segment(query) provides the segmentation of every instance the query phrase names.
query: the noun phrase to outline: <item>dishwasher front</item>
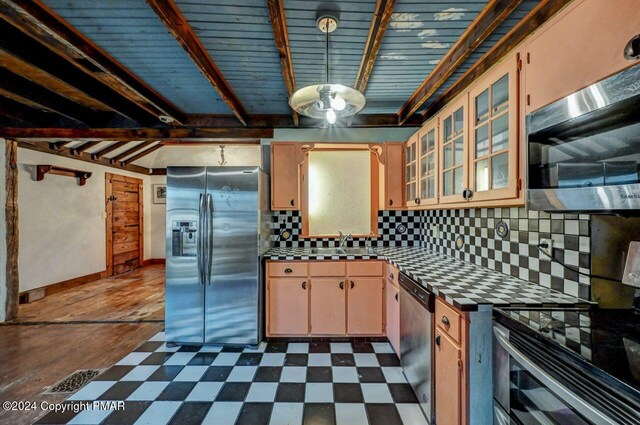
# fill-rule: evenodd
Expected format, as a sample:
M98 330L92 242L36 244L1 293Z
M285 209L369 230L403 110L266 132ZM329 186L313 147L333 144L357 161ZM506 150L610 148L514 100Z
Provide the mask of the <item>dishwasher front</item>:
M433 348L432 339L435 296L419 284L407 276L401 273L399 277L400 289L400 361L404 373L419 401L422 409L429 423L433 423L434 409L433 397L434 391L433 368Z

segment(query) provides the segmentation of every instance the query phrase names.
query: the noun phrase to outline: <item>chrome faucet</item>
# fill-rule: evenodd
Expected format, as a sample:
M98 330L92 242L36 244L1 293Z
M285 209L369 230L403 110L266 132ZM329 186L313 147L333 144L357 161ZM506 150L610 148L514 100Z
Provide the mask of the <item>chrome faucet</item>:
M339 235L339 247L342 248L344 247L348 239L353 239L351 233L344 235L342 231L338 231Z
M365 247L370 248L371 248L372 238L372 236L376 236L377 235L373 232L370 232L366 239L365 240Z

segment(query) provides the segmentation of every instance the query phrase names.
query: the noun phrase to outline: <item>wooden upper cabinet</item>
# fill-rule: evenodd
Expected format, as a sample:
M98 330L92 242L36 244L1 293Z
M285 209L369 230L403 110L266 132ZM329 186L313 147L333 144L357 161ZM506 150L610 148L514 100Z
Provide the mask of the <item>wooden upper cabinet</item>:
M307 277L302 278L269 278L267 289L268 302L267 313L267 333L270 335L308 335L308 316L309 312L308 303L308 286Z
M438 120L434 119L427 123L418 133L418 175L417 180L418 202L420 206L432 205L438 203L438 172L437 168L438 160Z
M382 278L350 278L348 289L347 326L347 332L351 335L379 335L383 334L383 318L384 302L383 297L384 287Z
M312 279L310 292L311 330L311 335L344 335L346 332L346 288L345 277L341 278L326 278Z
M404 175L403 171L404 143L385 143L385 149L386 153L385 158L385 182L384 209L402 209L404 206L403 198L404 188Z
M272 210L299 210L299 167L297 151L298 147L296 143L271 143L271 206Z
M467 111L469 94L465 93L450 104L439 114L440 120L440 136L438 153L440 158L439 163L439 204L466 202L463 193L467 187L468 176L467 163L467 153L469 144Z
M417 188L417 160L418 138L418 133L416 133L406 142L405 147L405 198L407 207L414 207L418 205Z
M518 196L519 163L518 151L518 65L519 55L514 54L508 57L482 77L469 92L469 156L468 163L469 187L471 191L470 202L478 202L514 198Z
M618 0L614 1L590 0L583 0L573 2L546 25L527 40L525 44L527 59L525 66L525 85L527 100L525 108L527 114L639 62L624 60L623 49L627 42L640 31L640 8L637 0Z

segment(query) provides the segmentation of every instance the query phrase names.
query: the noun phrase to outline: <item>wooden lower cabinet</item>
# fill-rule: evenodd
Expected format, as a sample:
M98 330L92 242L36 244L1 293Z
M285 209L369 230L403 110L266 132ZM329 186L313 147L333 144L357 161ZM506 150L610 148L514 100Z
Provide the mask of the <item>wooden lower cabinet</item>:
M270 335L306 335L309 331L309 327L308 318L309 314L308 291L308 283L305 278L269 278L267 288L267 333Z
M387 336L393 348L398 356L400 353L400 344L399 303L399 290L387 281L386 290L386 330Z
M382 313L384 308L383 303L383 299L384 287L382 278L363 278L351 277L349 282L347 316L347 332L351 335L378 335L383 334L383 320Z
M266 336L317 336L330 335L378 336L385 335L385 292L384 261L335 261L290 262L267 261L266 306Z
M435 307L434 356L435 392L435 413L436 423L440 425L463 425L468 423L467 371L468 345L468 315L445 302L441 299L436 298Z
M456 425L461 424L462 404L462 353L458 345L443 332L436 327L435 366L436 375L435 382L435 415L437 424Z
M346 332L346 300L345 279L333 278L319 278L311 280L310 297L311 334L322 335L344 335Z

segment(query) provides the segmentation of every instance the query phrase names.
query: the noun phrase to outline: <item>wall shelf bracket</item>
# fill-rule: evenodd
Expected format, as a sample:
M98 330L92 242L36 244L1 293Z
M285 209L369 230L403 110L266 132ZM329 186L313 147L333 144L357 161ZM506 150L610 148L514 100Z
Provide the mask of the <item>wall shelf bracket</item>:
M87 179L91 177L92 173L84 171L56 166L52 165L37 165L37 170L36 181L43 181L46 174L50 174L66 176L78 178L78 182L79 186L85 185Z

